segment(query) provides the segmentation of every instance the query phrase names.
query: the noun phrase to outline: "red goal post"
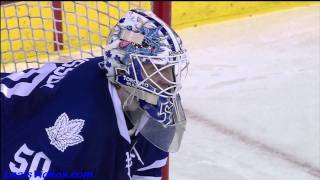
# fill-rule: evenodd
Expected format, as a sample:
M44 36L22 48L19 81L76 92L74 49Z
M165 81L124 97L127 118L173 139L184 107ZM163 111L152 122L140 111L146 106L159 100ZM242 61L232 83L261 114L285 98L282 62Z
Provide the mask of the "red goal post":
M1 72L15 72L30 68L36 68L47 62L64 62L73 59L102 56L105 43L110 30L124 13L130 9L139 8L150 9L159 17L165 21L168 25L171 25L171 1L156 1L152 2L144 1L90 1L1 1ZM169 160L163 170L163 180L169 180Z

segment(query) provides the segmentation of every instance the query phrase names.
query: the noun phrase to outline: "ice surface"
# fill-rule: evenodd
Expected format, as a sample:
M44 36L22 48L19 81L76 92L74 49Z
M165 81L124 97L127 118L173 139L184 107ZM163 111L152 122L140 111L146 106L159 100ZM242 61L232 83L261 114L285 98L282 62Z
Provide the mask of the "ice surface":
M170 155L170 179L175 180L320 180L320 174L320 9L320 5L292 9L215 24L211 24L185 29L178 31L188 50L191 64L181 93L188 120L187 130L180 151Z

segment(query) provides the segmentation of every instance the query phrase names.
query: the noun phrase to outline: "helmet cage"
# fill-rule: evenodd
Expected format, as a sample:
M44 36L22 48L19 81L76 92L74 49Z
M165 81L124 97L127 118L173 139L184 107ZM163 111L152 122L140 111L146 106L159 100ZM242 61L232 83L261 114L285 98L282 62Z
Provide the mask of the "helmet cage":
M185 51L183 54L176 55L170 56L151 56L136 54L130 54L130 59L128 64L125 69L120 68L116 71L116 81L121 84L139 89L153 94L164 98L175 97L181 89L181 82L187 74L188 68L188 63ZM165 87L161 86L154 78L161 78L163 83L164 81L167 86ZM148 72L144 65L152 66L153 70L152 72ZM168 74L164 74L163 71L167 72L171 71L169 76L172 76L172 80L168 78ZM120 70L124 71L126 73L117 73ZM122 76L124 78L118 78Z

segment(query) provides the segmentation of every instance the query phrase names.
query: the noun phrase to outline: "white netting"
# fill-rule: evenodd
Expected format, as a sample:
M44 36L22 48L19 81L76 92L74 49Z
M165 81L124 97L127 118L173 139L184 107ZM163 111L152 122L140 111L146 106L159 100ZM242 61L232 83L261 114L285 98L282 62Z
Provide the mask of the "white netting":
M135 1L131 2L119 1L108 2L102 1L60 1L55 3L48 1L23 1L1 5L1 72L10 72L19 71L27 68L38 67L47 62L62 62L77 58L102 56L103 51L109 31L113 27L120 17L126 13L129 9L138 8L151 9L151 3L146 1L142 2Z

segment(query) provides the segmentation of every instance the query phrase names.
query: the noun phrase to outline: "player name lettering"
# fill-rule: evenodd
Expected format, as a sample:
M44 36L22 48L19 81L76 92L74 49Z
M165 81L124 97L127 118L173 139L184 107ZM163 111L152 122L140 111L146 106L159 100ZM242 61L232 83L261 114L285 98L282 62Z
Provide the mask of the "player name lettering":
M78 60L77 60L65 63L61 66L57 68L54 70L52 75L50 75L44 86L41 87L44 87L53 88L55 83L57 83L64 78L67 73L73 70L73 69L87 61L90 61L87 59L80 59Z

